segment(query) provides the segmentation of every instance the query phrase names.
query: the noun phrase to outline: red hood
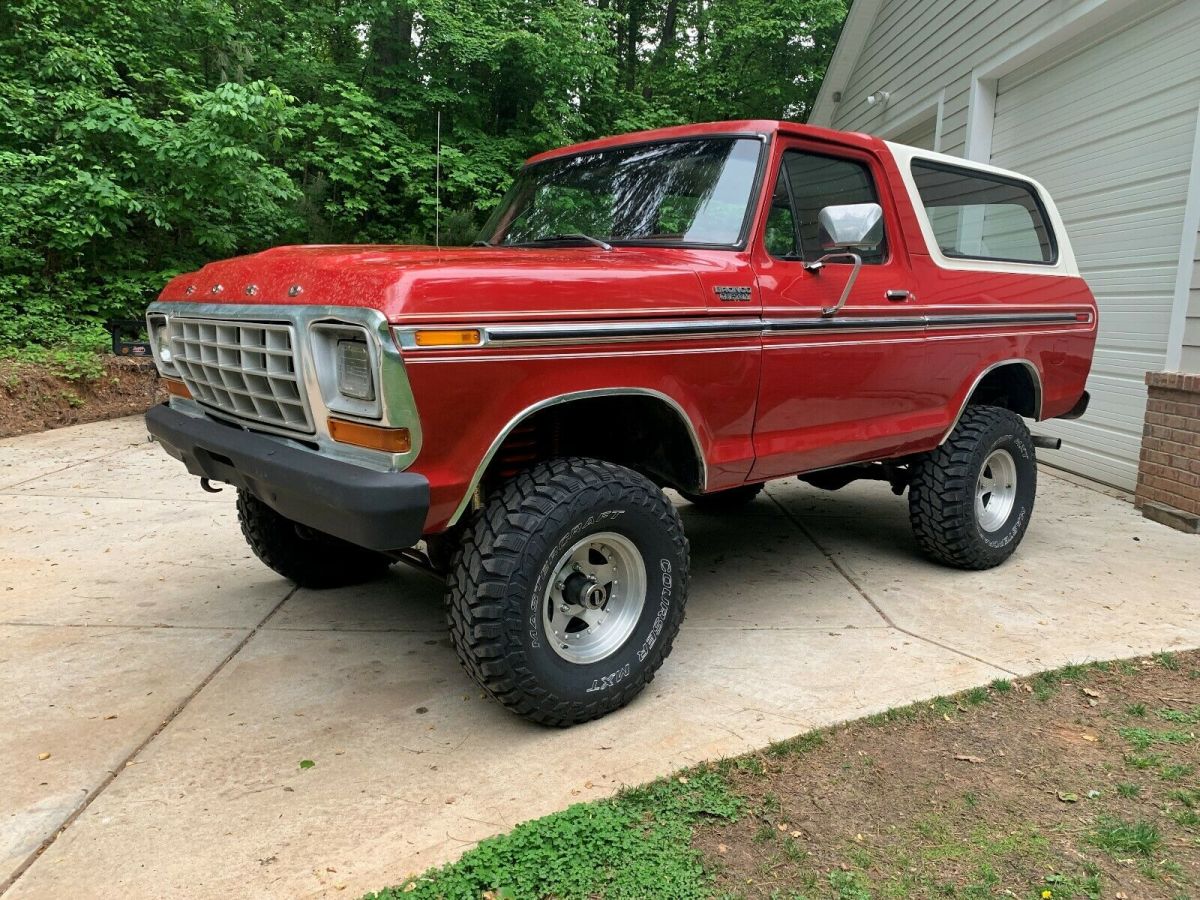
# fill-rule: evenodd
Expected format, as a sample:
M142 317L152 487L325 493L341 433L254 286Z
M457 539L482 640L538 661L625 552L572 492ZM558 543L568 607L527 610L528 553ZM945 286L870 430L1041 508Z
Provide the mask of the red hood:
M610 252L595 248L445 248L375 245L283 246L255 254L212 263L195 272L181 275L169 282L159 298L164 301L376 307L393 321L427 321L472 315L496 318L526 318L556 313L654 312L686 311L704 307L706 301L698 274L726 271L735 265L737 253L669 248L616 248Z

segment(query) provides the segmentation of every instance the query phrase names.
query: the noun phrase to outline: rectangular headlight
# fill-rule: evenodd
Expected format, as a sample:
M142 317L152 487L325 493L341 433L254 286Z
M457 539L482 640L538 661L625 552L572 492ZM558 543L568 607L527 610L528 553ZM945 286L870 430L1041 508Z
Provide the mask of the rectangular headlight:
M364 401L374 401L375 393L369 351L365 341L352 339L339 339L337 343L336 358L336 369L337 389L344 396Z
M170 342L166 316L151 314L147 319L149 339L155 355L155 361L160 372L166 374L176 374Z

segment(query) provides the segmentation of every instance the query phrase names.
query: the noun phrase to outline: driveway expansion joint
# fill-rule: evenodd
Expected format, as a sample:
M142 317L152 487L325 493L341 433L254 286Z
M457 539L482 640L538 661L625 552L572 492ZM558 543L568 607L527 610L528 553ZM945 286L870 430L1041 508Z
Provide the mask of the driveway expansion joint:
M896 623L880 605L875 601L849 569L844 566L815 536L808 527L776 498L768 492L767 495L787 519L793 523L804 536L808 538L838 572L875 611L887 626L901 633L1018 678L1020 673L935 639L911 630Z
M137 757L147 747L163 732L238 654L300 588L294 586L268 612L166 717L161 722L153 731L134 748L116 768L108 773L101 781L48 837L44 839L8 877L0 883L0 896L4 895L37 861L87 810Z
M141 446L141 442L124 445L114 450L74 462L64 466L26 478L10 484L0 485L0 492L8 492L17 487L90 463L100 461Z

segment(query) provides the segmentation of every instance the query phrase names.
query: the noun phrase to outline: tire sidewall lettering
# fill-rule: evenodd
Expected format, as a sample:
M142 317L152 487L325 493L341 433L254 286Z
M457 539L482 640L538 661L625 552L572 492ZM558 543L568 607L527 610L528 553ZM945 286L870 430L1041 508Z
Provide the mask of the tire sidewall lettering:
M1030 480L1027 472L1020 471L1020 461L1036 467L1036 460L1026 442L1015 439L1011 434L1002 434L981 449L978 468L974 469L977 477L982 469L983 463L991 453L998 449L1006 450L1018 463L1018 493L1008 519L1001 528L993 532L987 532L976 523L976 528L982 541L989 547L996 550L1002 550L1022 537L1030 516L1030 501L1033 497L1025 498ZM972 492L971 501L973 510L974 497Z
M538 666L553 669L575 681L575 691L582 695L595 697L618 689L649 664L663 641L674 636L677 595L683 586L678 561L661 552L668 547L646 528L651 524L636 510L619 507L584 515L558 532L537 573L525 605L525 642ZM580 665L558 658L543 632L542 605L557 562L570 546L591 533L614 529L630 538L642 556L648 575L647 594L639 623L633 635L610 656L591 664Z

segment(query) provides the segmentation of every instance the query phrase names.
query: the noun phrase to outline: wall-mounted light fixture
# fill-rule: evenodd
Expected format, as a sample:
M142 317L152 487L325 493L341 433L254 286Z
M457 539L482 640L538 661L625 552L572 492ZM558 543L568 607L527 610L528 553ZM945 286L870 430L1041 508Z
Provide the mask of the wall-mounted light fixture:
M866 103L870 106L877 106L881 108L886 106L890 98L890 92L880 90L873 93L866 98Z

